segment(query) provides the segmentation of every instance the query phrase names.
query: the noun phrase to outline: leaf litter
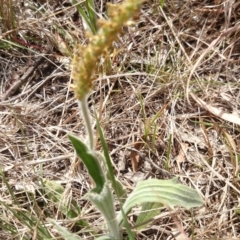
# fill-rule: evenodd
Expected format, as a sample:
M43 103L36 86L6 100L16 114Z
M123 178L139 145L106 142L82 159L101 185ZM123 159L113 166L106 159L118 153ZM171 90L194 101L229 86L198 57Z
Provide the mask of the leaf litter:
M159 211L159 216L154 218L152 225L137 233L137 239L177 239L188 236L197 239L240 239L240 184L239 180L240 132L239 122L240 110L240 67L239 63L240 41L239 13L240 5L237 0L229 1L212 1L165 2L162 8L157 1L146 2L136 23L124 30L124 34L114 45L114 56L110 56L111 66L107 68L101 62L93 91L88 101L91 108L101 112L101 123L115 167L115 171L130 193L138 180L147 178L168 179L177 176L182 183L197 189L205 202L204 208L187 211L180 208L173 211L163 207ZM102 232L103 218L82 198L90 187L90 180L81 162L75 157L67 136L70 131L76 135L84 137L85 133L73 93L70 88L69 52L73 51L74 42L85 44L86 38L81 19L70 2L53 1L52 5L45 1L28 1L34 8L16 3L14 9L18 25L16 29L5 28L0 35L1 46L0 53L0 93L2 101L0 103L0 164L14 194L21 199L27 198L30 206L35 202L29 197L35 191L39 206L46 200L40 191L42 179L56 180L66 188L66 199L72 199L78 203L82 209L81 220L94 223L94 232L82 230L78 231L79 236L92 239L95 233ZM151 136L143 146L131 140L141 138L148 123L145 119L152 119L163 107L164 110L151 127ZM1 210L18 228L21 233L27 232L24 225L20 222L1 205ZM1 201L11 205L11 195L1 180ZM30 77L24 79L24 74L33 67L40 55L46 59L35 67ZM21 79L25 80L8 96L8 91ZM12 239L8 232L2 231L0 236L6 239ZM100 14L104 12L105 1L102 6L97 6ZM139 98L139 93L144 104L145 118ZM59 237L55 229L49 229L54 237ZM27 193L21 196L13 186ZM75 230L65 221L62 226ZM175 214L182 230L176 227ZM134 211L133 209L131 221L134 227ZM45 211L55 211L49 207ZM24 205L20 206L25 212ZM168 141L172 135L172 142ZM123 167L118 168L120 162Z

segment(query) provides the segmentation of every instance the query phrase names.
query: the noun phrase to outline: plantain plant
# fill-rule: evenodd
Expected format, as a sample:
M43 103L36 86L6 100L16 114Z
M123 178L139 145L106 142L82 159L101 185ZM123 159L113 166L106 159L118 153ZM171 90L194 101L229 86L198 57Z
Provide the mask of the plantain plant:
M196 190L190 188L179 183L177 179L165 180L151 179L139 182L131 194L128 197L124 188L118 179L114 175L111 160L99 121L97 119L97 127L103 150L103 154L97 152L94 146L94 137L92 124L87 102L87 97L91 91L94 78L95 71L100 58L105 56L106 52L111 48L112 44L117 38L118 34L120 34L123 26L138 12L143 2L140 0L125 0L122 4L116 5L109 5L109 19L105 20L101 20L100 27L97 32L91 31L95 34L91 38L89 45L85 46L76 45L75 53L73 58L72 71L73 87L82 117L84 121L88 139L84 141L77 136L69 135L69 138L77 154L82 160L95 184L95 187L88 192L84 197L90 200L101 213L105 220L107 227L107 233L96 239L123 239L121 231L125 226L130 240L134 238L127 221L127 216L133 206L149 203L159 203L168 207L181 206L189 209L193 207L201 206L203 202ZM61 235L66 239L81 239L78 235L72 234L52 220L50 220L56 227ZM120 207L121 211L117 213L115 208L116 202L120 203Z

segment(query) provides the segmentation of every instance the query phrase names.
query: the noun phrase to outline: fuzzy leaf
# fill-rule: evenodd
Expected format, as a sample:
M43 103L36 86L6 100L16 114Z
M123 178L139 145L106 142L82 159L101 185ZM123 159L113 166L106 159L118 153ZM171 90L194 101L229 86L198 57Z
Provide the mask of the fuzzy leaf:
M91 200L91 201L102 214L103 215L108 227L109 233L111 239L121 239L121 235L119 229L119 227L116 220L116 215L114 207L114 201L112 193L106 182L103 188L102 192L98 193L91 191L87 193L86 197Z
M137 230L140 230L146 227L148 224L144 223L152 219L154 217L158 215L160 211L159 208L163 206L161 203L153 202L149 202L151 203L143 203L142 206L141 211L142 211L139 215L136 222L136 225L142 225L138 227L137 226Z
M176 178L169 180L165 180L151 179L143 181L137 184L136 188L134 190L129 196L123 206L123 209L126 214L130 211L133 206L144 203L149 202L157 202L166 205L171 208L175 206L181 206L187 209L194 207L198 207L202 205L203 201L198 194L197 191L187 186L178 183L178 179ZM122 216L121 213L118 217L119 224L123 223L122 222Z
M87 168L88 171L96 186L92 191L99 193L102 191L105 181L105 179L104 174L100 165L99 161L96 156L88 147L85 143L76 137L71 135L68 136L75 149L77 154L81 159Z

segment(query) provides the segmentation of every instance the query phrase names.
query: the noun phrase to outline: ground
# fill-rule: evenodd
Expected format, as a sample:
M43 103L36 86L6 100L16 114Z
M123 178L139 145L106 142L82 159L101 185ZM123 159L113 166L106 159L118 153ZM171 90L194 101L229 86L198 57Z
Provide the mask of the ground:
M145 2L138 15L124 29L108 55L100 61L96 75L93 90L88 99L94 123L94 111L97 111L114 165L115 173L130 193L138 181L149 178L168 179L177 176L180 182L197 190L204 201L204 206L192 210L160 208L152 223L136 234L136 239L186 239L186 234L191 239L233 239L240 238L240 56L240 2L236 0L228 1L219 0L205 1L153 1ZM0 110L0 163L1 167L0 196L0 234L6 239L44 239L33 229L37 228L36 218L49 230L49 239L55 239L59 236L56 230L50 226L46 219L50 215L71 231L86 239L93 239L96 234L100 234L104 226L102 217L83 196L91 187L91 181L82 163L76 156L68 138L70 132L85 139L85 131L71 84L71 61L75 43L86 45L92 37L84 29L82 19L75 5L67 1L11 1L1 0L0 43ZM81 219L90 223L94 232L81 228L66 220L54 205L54 200L43 192L43 181L54 180L61 184L69 201L75 200L81 208ZM105 17L107 3L102 0L98 2L96 8L99 16ZM134 227L137 209L133 209L130 222ZM97 146L101 151L100 141L96 132ZM26 219L25 212L30 213L32 221ZM33 227L28 226L29 222L35 222Z

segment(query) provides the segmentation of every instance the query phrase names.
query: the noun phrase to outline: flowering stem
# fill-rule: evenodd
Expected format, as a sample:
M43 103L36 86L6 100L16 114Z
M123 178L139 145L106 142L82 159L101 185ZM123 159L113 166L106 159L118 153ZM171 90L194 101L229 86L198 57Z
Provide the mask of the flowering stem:
M94 138L92 126L91 121L90 113L88 107L87 101L87 97L86 95L80 100L82 101L78 101L78 104L80 109L82 113L82 117L83 117L87 133L86 135L89 137L89 148L92 150L94 150Z

